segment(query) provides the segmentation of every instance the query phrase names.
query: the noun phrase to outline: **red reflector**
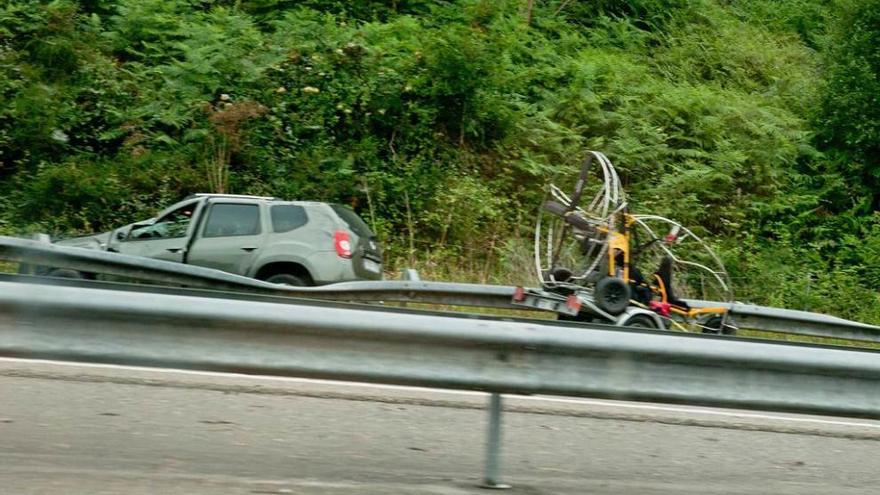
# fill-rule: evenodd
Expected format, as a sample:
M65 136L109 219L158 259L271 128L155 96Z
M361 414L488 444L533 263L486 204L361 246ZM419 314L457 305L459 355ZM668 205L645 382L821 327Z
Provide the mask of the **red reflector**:
M334 247L338 256L344 258L351 258L352 252L350 237L348 232L343 230L337 230L334 235Z
M514 292L513 299L513 300L517 302L521 302L525 300L525 289L522 287L516 287Z
M574 295L569 295L566 301L566 305L575 312L579 312L581 308L581 301Z

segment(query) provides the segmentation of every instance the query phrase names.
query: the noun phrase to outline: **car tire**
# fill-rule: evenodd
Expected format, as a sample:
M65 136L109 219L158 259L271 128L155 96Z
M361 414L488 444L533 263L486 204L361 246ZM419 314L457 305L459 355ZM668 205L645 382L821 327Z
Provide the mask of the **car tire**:
M736 328L730 325L723 324L723 318L720 316L712 316L702 324L702 333L707 334L736 335Z
M302 287L308 286L309 284L299 276L288 274L277 274L269 277L265 280L266 282L283 285Z
M629 318L622 326L636 328L656 329L658 328L655 320L651 317L645 314L637 314Z
M605 277L596 284L593 295L595 304L602 310L612 315L619 315L630 305L630 289L628 284L621 279L616 277Z
M83 274L77 270L69 269L65 269L59 268L57 269L53 269L48 272L47 276L52 277L60 278L77 279L81 279L85 278Z

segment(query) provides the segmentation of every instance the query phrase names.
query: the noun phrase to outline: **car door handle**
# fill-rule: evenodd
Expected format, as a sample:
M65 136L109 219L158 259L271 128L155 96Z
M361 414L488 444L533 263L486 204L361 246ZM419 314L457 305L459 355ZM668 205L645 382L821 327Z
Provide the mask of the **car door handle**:
M167 248L167 252L168 251L172 253L178 253L183 251L183 248Z
M249 252L255 251L258 248L254 246L244 246L246 247L241 247L241 251L242 250Z

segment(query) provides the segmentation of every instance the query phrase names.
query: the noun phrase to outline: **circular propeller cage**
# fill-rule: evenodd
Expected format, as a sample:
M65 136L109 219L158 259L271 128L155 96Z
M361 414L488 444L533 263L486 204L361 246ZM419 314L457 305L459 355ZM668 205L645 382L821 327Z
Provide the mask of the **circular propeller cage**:
M590 273L596 270L607 251L607 236L612 232L626 208L626 198L618 176L609 159L601 152L589 151L569 197L557 184L550 184L536 223L534 249L536 269L542 284L546 286L584 285Z
M657 215L633 214L630 230L633 254L631 262L644 274L651 274L658 266L662 258L672 259L673 282L675 293L680 298L733 303L733 293L731 281L722 261L706 242L691 230L673 220Z

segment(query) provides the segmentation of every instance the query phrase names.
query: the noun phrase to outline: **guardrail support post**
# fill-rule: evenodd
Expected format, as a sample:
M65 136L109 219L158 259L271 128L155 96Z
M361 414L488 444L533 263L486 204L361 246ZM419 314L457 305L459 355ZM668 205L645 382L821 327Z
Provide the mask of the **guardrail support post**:
M490 397L489 419L486 464L485 478L482 487L490 489L508 489L512 486L500 482L499 471L500 458L501 424L501 416L502 408L501 395L497 393L492 393Z

